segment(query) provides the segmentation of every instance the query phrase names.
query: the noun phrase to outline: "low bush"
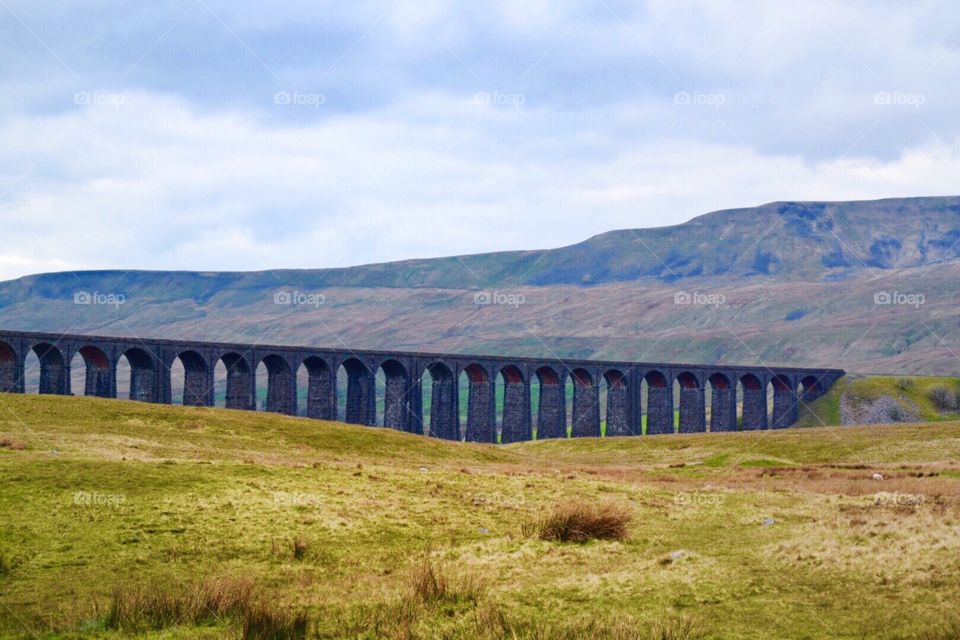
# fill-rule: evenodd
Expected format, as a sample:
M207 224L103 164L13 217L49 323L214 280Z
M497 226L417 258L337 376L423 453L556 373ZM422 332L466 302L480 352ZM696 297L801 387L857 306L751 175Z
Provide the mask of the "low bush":
M958 407L958 400L956 395L953 391L942 385L935 385L928 390L928 397L936 409L941 413L949 413L957 411Z
M625 540L628 536L628 526L632 519L630 511L621 505L610 503L595 504L580 500L558 504L550 513L541 516L524 526L524 533L529 536L533 535L547 541L585 543L591 540Z

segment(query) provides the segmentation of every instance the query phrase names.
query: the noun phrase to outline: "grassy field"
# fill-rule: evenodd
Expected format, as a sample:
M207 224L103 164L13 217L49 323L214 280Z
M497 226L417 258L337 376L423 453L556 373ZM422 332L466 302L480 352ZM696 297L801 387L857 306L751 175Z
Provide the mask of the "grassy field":
M806 429L765 432L532 442L502 447L444 442L387 431L271 415L82 398L0 395L0 637L219 638L254 637L249 606L215 605L241 592L271 617L306 624L306 638L911 638L934 640L960 636L960 423ZM540 540L535 523L565 502L616 507L630 516L625 538L580 544ZM204 594L201 616L190 603L197 592Z

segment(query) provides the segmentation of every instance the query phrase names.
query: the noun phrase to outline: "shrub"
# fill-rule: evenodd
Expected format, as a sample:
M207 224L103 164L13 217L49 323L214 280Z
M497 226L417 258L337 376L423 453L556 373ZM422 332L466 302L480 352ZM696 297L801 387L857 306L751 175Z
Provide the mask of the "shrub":
M592 504L582 500L558 504L550 513L525 526L524 534L535 535L543 540L549 541L583 543L593 540L625 540L628 536L628 526L632 518L631 514L625 507L611 503Z
M934 385L928 392L928 397L936 409L941 413L946 413L955 412L958 407L958 400L955 393L943 385Z
M900 377L896 379L895 384L898 389L904 392L910 392L914 388L915 384L915 380L911 378L907 377Z

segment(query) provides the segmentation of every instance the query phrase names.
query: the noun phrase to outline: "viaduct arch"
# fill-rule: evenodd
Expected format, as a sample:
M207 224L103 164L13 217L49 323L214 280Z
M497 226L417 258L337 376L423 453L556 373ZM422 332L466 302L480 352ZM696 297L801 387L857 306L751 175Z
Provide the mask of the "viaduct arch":
M183 404L214 407L216 367L221 363L226 370L225 407L240 410L257 410L257 368L263 364L268 374L263 410L295 416L298 407L297 370L306 369L305 416L336 420L339 406L337 371L346 372L343 414L347 423L388 428L419 434L425 433L423 393L430 394L429 436L486 443L510 443L539 438L608 437L786 428L796 423L801 403L817 399L845 373L836 369L628 362L338 349L57 334L0 330L0 393L25 393L25 358L32 352L39 361L39 393L117 398L117 363L123 358L130 364L129 399L171 404L171 366L179 360L184 370ZM85 371L83 389L71 389L71 363L78 353ZM465 415L461 417L460 374L467 384ZM381 371L386 383L379 403L375 378ZM498 421L497 381L503 386L502 415ZM531 399L531 381L539 383L535 413ZM768 390L772 390L772 407L768 407Z

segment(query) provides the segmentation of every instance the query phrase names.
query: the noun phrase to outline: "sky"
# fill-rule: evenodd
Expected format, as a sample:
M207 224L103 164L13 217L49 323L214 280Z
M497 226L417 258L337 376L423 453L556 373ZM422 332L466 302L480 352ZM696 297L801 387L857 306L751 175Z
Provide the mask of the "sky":
M960 91L960 5L954 1L706 2L588 0L459 2L299 1L261 3L212 0L129 2L49 2L0 0L0 280L40 272L88 269L254 270L272 268L320 268L433 256L563 246L612 229L675 225L708 211L780 200L834 200L960 193Z

